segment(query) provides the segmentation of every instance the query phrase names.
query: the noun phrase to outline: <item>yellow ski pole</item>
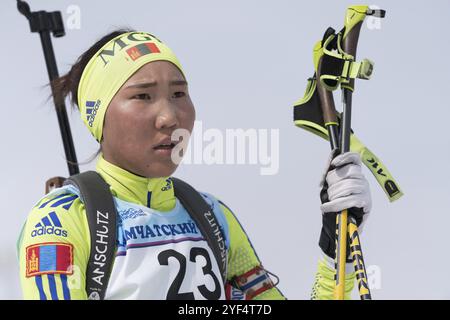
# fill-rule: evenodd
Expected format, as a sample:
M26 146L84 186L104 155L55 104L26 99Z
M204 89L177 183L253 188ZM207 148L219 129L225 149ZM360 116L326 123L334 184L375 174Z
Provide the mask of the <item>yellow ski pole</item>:
M385 14L385 10L375 10L371 9L367 6L351 6L347 9L341 46L343 52L353 61L355 59L358 41L362 23L367 15L371 15L382 18ZM352 245L350 246L351 254L357 275L359 292L362 300L370 300L371 296L367 281L367 277L356 223L353 218L350 218L349 228ZM354 79L349 78L347 81L341 83L342 92L343 110L341 132L341 153L350 152L351 119L352 105L352 95L354 88ZM341 252L346 253L347 239L347 230L338 224L337 226L336 249L337 254ZM343 262L345 266L345 257L339 257L336 253L336 265L337 279L343 275L345 276L345 267L341 265ZM339 282L336 279L336 299L343 299L344 291L342 284L343 281ZM345 209L337 218L340 224L344 223L347 224L347 217L348 213Z
M353 263L355 270L358 287L359 294L361 300L371 300L371 295L368 283L367 273L366 270L361 246L356 222L351 216L348 222L348 229L350 245L350 250Z

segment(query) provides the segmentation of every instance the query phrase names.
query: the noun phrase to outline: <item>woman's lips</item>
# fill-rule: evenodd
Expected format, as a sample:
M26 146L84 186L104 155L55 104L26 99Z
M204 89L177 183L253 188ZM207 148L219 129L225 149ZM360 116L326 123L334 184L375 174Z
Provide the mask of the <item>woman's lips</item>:
M161 144L154 147L152 148L154 149L156 154L166 157L169 156L171 156L173 148L174 148L176 144L172 142L172 143L165 144Z

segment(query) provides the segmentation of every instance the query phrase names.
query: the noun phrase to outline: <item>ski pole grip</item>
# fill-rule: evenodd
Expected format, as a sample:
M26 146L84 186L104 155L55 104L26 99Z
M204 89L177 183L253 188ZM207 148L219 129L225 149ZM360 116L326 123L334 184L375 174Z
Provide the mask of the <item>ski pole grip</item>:
M332 91L328 91L326 88L321 85L320 81L317 81L316 84L319 96L325 127L328 124L337 124L338 122L336 114L336 110ZM322 59L321 59L318 67L317 78L320 79L321 71L321 63Z
M334 29L328 28L325 32L322 41L318 41L315 46L313 51L314 63L315 66L316 86L319 97L324 123L326 127L329 123L337 124L336 110L332 91L327 90L323 85L322 87L320 79L323 63L323 45L325 40L331 35L335 33Z
M344 37L342 45L342 49L347 53L355 57L356 55L358 41L361 28L362 24L362 20L353 26L353 27L347 34L346 32L346 37Z
M363 20L353 25L353 26L348 33L346 30L346 35L343 39L342 42L342 48L346 53L351 55L355 58L356 57L357 47L360 32ZM354 88L354 79L350 79L349 82L348 86L352 91Z
M357 46L360 32L362 24L366 16L371 16L377 18L384 18L387 11L380 9L372 9L367 6L350 6L347 10L345 19L344 32L343 39L341 45L342 48L346 53L351 55L355 58L356 56Z
M367 6L357 6L351 6L347 8L344 27L344 34L341 43L341 47L343 51L350 55L355 59L356 57L357 47L361 28L363 23L366 16L371 16L377 18L384 18L386 11L381 9L372 9ZM349 84L345 86L352 91L354 88L354 79L350 79Z

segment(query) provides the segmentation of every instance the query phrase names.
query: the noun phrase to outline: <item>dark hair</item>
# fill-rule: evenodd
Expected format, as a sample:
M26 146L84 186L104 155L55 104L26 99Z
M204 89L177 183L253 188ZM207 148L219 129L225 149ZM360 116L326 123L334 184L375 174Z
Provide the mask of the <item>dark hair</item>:
M70 101L72 106L76 105L79 110L78 91L79 83L84 69L92 57L108 42L121 34L136 31L126 28L123 29L118 29L105 35L91 46L90 48L80 55L76 62L72 65L70 71L51 82L52 91L55 98L56 106L59 107L63 106L63 103L67 97L70 97ZM73 164L85 164L94 160L101 152L101 145L98 151L85 161L76 163L69 162Z
M63 101L69 96L72 106L79 106L77 98L79 83L84 69L92 57L108 42L121 34L136 31L131 29L118 29L112 32L111 32L104 36L92 45L90 48L80 55L76 62L72 66L68 73L54 80L51 84L53 89L53 93L57 102L57 106L61 106Z

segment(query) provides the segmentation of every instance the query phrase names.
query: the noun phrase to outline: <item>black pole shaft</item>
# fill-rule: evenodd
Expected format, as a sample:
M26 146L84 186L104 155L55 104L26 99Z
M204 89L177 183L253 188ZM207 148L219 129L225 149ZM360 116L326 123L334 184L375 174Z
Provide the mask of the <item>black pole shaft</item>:
M342 89L343 109L342 121L341 140L341 153L350 152L350 146L351 124L352 102L352 91L346 88Z
M338 126L337 128L337 125L331 125L327 126L328 131L329 139L331 150L338 149L339 149Z
M53 99L56 111L62 139L69 172L71 176L79 173L79 168L77 163L77 159L72 136L67 114L65 103L56 97L53 88L52 82L59 77L57 66L49 31L46 30L39 32L44 53L48 74L50 80Z

